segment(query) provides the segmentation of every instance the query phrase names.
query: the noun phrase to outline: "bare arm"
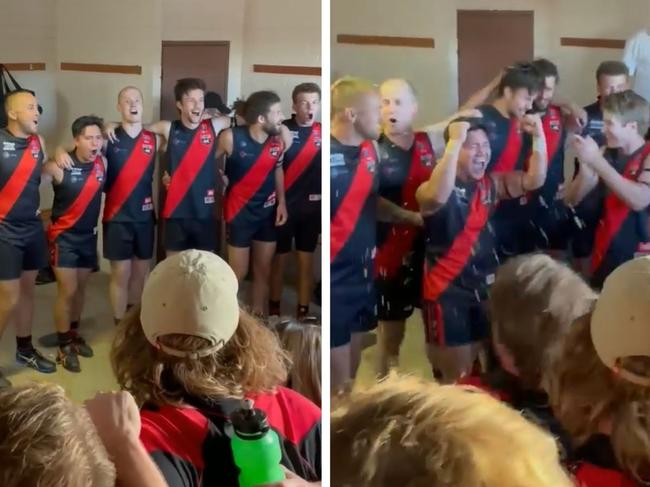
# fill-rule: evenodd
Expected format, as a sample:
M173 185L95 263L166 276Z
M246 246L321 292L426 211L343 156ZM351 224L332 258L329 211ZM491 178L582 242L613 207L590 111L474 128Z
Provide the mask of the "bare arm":
M215 134L219 135L223 130L230 128L231 122L231 118L227 116L223 115L217 115L213 117L212 116L211 121Z
M421 213L424 215L433 213L446 204L455 186L455 182L457 173L457 165L461 148L466 139L469 126L469 122L456 122L450 125L449 133L450 137L443 155L432 172L428 180L419 186L416 192L416 198L419 204Z
M225 155L229 157L232 153L233 147L233 134L231 129L226 129L219 135L217 144L216 157L217 159Z
M422 226L423 224L421 213L407 210L385 198L379 196L377 203L377 220L388 223L398 223L409 224L415 226Z
M171 121L165 120L160 120L160 121L144 125L143 126L144 129L149 131L165 139L165 141L168 141L171 128Z
M620 174L601 156L602 160L597 162L594 168L595 171L609 189L613 191L628 207L634 211L641 211L647 208L650 204L650 156L645 160L642 167L642 172L637 181L630 180L624 177Z
M282 125L281 130L281 134L280 134L283 142L284 148L284 152L286 153L291 147L293 143L293 137L289 129L286 125Z
M59 184L62 182L64 175L64 170L59 167L54 161L49 161L43 166L42 173L42 183L48 184L50 183Z
M565 192L564 201L567 206L575 207L581 203L584 199L597 185L599 180L597 174L589 166L581 164L578 172L574 179L567 185Z

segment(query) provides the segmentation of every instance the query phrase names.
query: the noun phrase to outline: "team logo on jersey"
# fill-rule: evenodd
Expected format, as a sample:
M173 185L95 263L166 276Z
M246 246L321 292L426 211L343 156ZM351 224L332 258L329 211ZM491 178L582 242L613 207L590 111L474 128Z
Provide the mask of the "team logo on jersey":
M376 162L374 159L366 161L368 162L366 166L369 172L373 174L376 172Z
M557 119L552 119L550 122L550 129L556 132L559 132L560 130L560 121Z
M151 154L153 150L153 146L151 145L149 145L143 144L142 149L144 153L149 155Z
M420 160L421 164L426 167L431 167L433 164L433 157L429 154L425 154L421 155Z
M213 204L215 201L215 194L214 189L209 189L208 188L207 193L204 199L204 203L207 204Z
M276 146L271 146L269 151L271 156L275 158L275 157L279 157L280 153L280 149Z
M34 139L30 144L29 149L31 150L32 156L37 160L40 154L40 146Z
M345 166L345 159L343 154L337 153L332 153L330 156L330 167Z
M103 170L99 167L95 167L95 176L98 182L102 182L104 179L104 174Z
M276 193L274 192L272 193L271 193L266 201L263 206L265 208L273 206L276 204Z
M479 188L479 191L481 191L481 204L486 206L491 204L492 202L492 196L490 191L485 188Z
M142 207L142 211L151 211L153 210L153 206L152 197L146 197L144 200Z
M208 133L204 134L202 134L200 138L200 142L204 145L208 145L212 143L212 136Z

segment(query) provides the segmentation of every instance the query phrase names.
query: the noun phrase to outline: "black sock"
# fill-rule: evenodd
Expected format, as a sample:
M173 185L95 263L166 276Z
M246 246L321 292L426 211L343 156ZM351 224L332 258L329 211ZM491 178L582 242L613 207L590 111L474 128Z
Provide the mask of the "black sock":
M80 321L72 321L70 324L70 329L73 330L78 330Z
M269 300L269 315L275 315L279 316L280 314L280 301Z
M72 331L67 331L69 332L57 332L57 337L59 346L62 347L66 345L69 345L72 341Z
M29 336L23 337L16 336L17 348L20 350L28 350L33 349L32 341L32 337L30 334Z
M298 305L297 312L297 319L300 320L306 317L308 313L309 309L309 305Z

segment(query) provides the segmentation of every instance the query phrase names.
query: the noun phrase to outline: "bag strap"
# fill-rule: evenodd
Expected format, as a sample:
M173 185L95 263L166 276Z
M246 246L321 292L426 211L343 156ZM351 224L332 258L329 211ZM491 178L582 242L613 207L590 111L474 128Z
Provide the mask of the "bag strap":
M22 90L22 87L20 85L12 75L8 69L4 64L0 64L0 77L1 75L4 87L5 93L8 93L12 91ZM12 90L9 86L8 80L12 82L14 86Z

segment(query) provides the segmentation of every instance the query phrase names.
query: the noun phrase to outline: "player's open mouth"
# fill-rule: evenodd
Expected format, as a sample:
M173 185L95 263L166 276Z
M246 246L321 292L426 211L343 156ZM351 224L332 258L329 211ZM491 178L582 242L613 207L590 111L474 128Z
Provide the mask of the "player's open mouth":
M389 119L390 123L394 124L397 123L397 119L393 117L392 117L390 118Z
M311 120L314 118L314 114L313 113L309 113L308 115L308 119Z
M36 125L38 125L39 122L38 119L37 119L32 122Z
M131 116L132 115L136 115L138 114L138 110L134 110L136 109L130 111Z
M199 111L192 111L191 113L192 115L197 117L200 116L201 112Z
M98 149L93 149L91 152L92 156L96 156L98 153L99 152Z

